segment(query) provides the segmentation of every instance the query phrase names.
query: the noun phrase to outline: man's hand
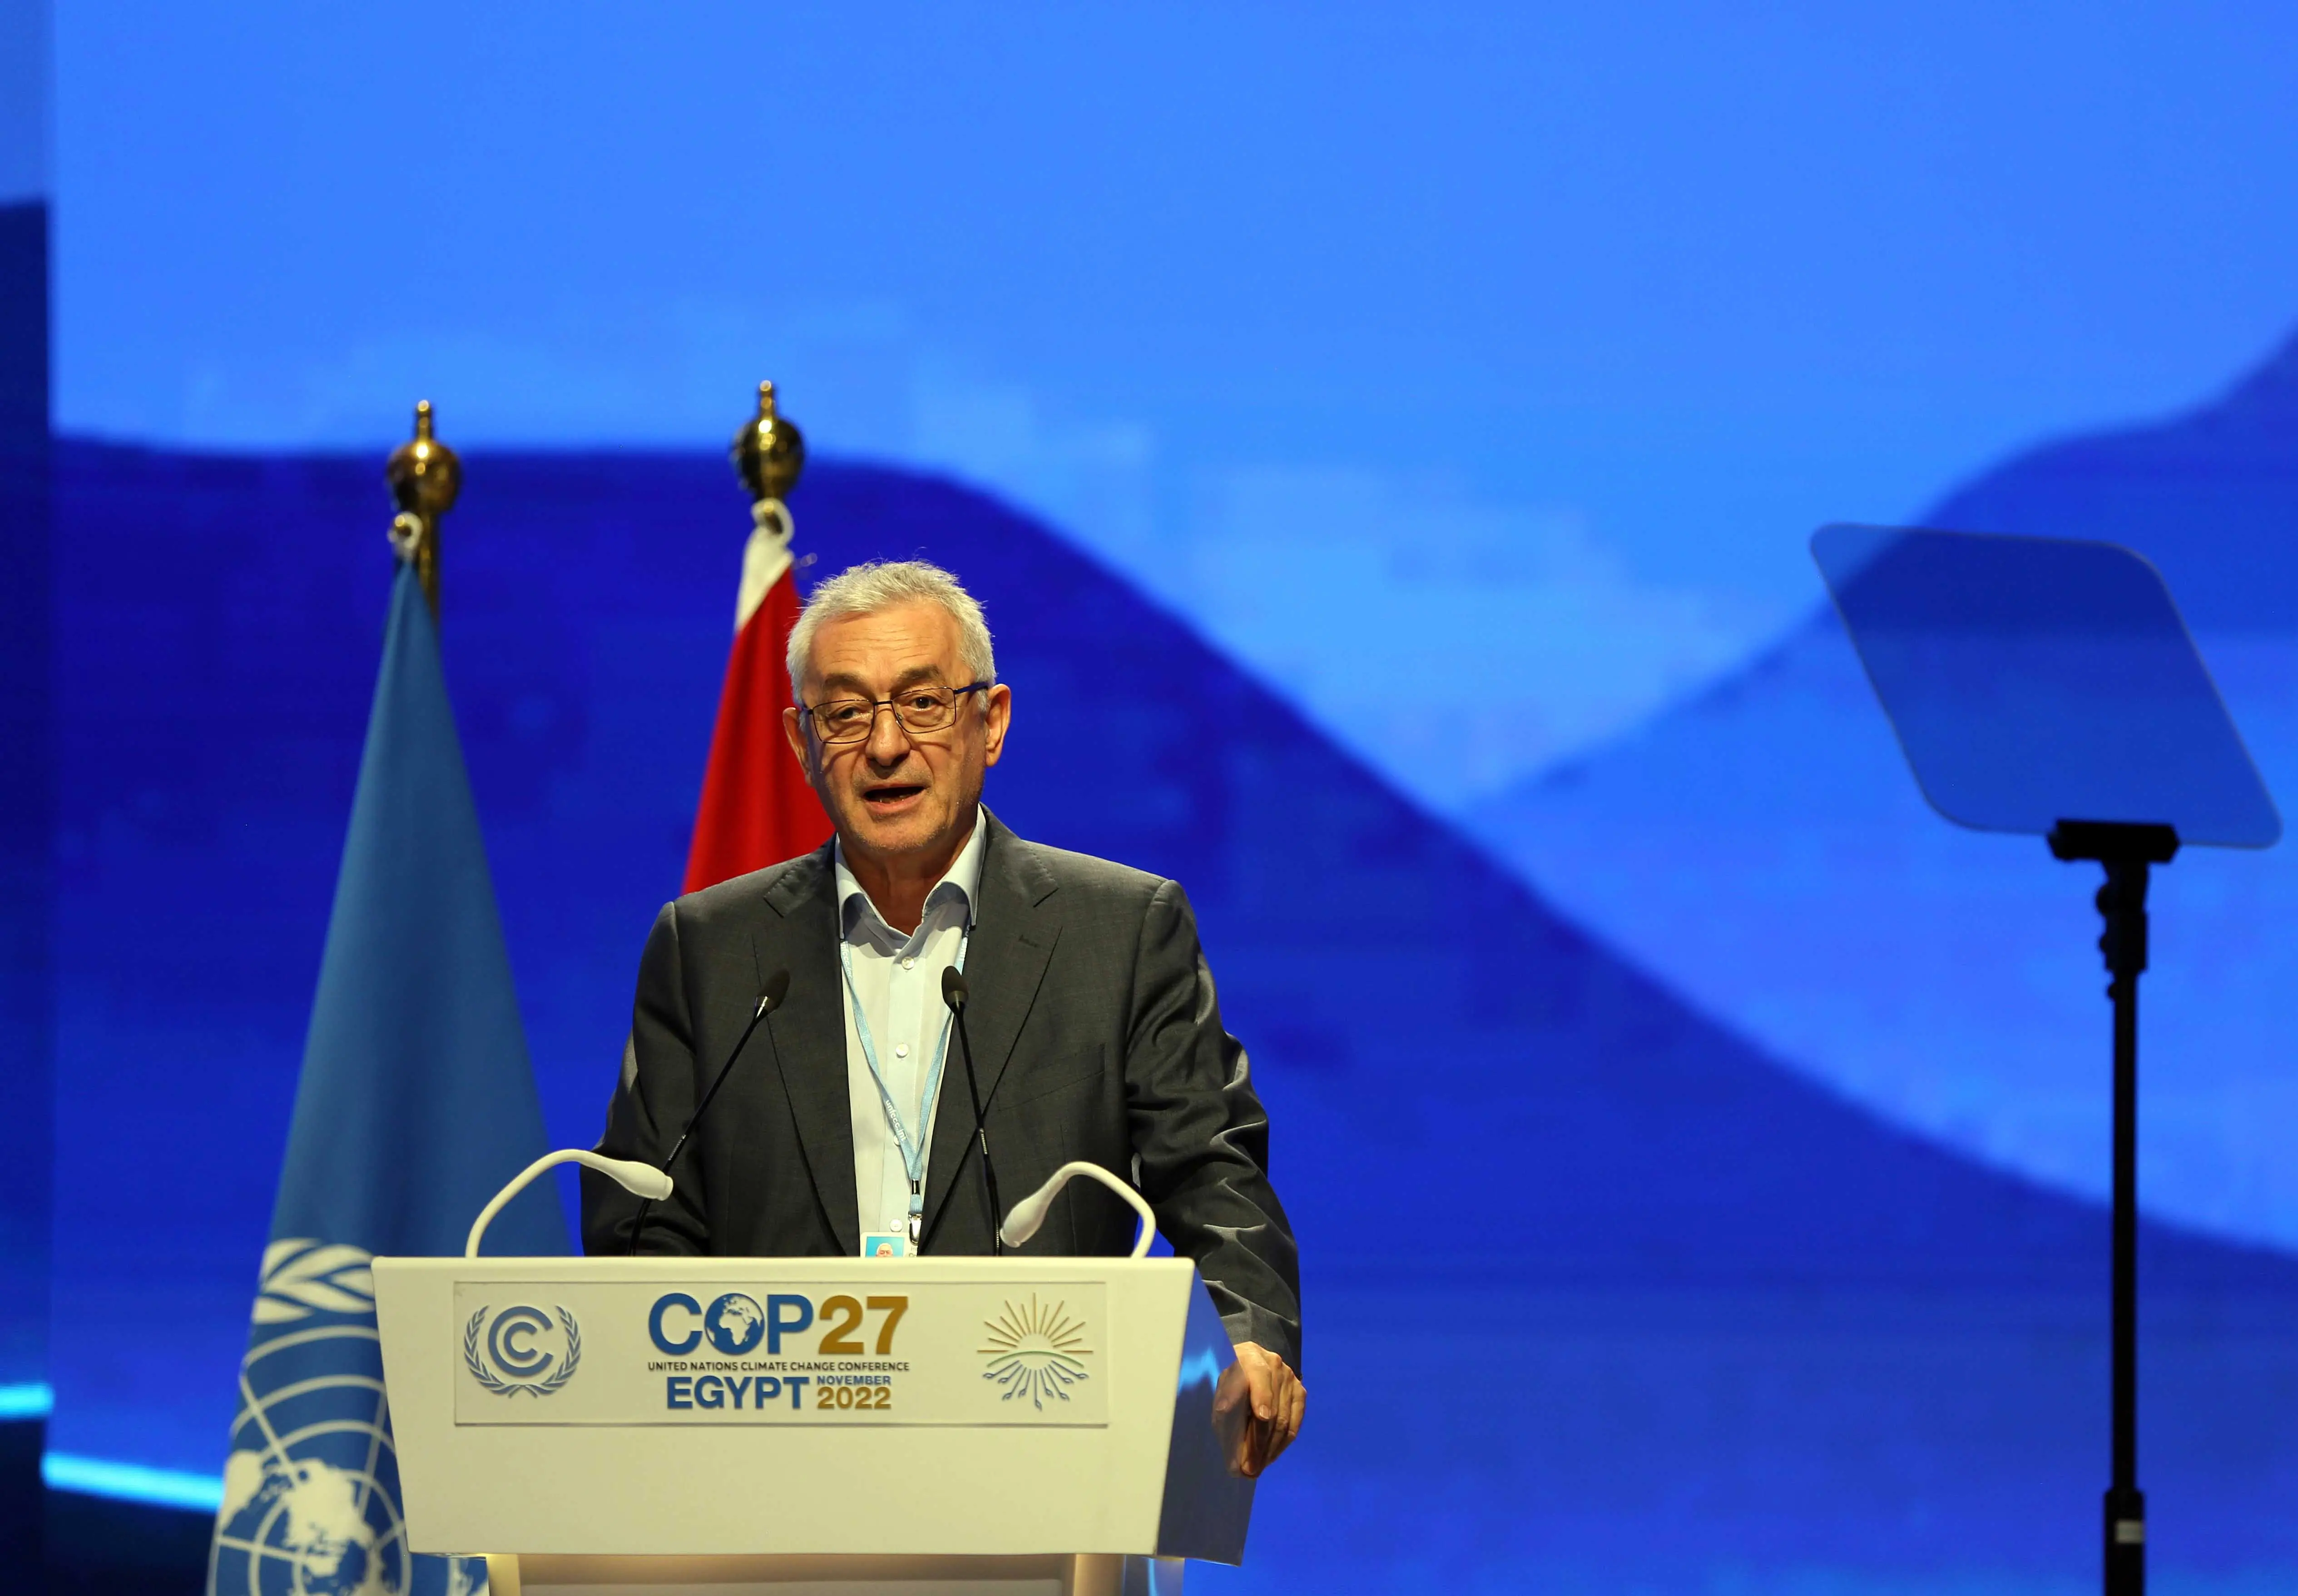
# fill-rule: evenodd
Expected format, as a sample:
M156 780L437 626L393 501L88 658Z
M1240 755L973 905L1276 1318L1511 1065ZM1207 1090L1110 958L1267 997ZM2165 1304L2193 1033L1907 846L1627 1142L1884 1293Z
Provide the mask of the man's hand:
M1216 1393L1213 1412L1215 1425L1227 1439L1231 1469L1246 1477L1257 1477L1298 1436L1305 1408L1305 1387L1285 1360L1256 1344L1245 1343L1236 1346L1236 1362L1223 1373Z

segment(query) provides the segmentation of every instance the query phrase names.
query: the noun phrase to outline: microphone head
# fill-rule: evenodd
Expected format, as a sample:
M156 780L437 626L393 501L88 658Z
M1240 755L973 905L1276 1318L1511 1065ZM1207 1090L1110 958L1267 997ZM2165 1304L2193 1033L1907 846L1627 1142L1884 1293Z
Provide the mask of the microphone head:
M1058 1177L1047 1186L1013 1205L999 1229L998 1237L1006 1247L1020 1247L1030 1240L1041 1227L1050 1208L1053 1196L1057 1194L1062 1183Z
M945 1003L954 1012L962 1010L969 1000L970 995L968 985L961 971L954 965L945 968L941 980L941 988Z
M790 972L785 968L776 972L766 980L762 988L759 1011L761 1014L779 1007L785 998L790 981Z
M578 1162L609 1177L628 1192L649 1201L658 1202L667 1199L674 1189L672 1178L661 1169L649 1163L591 1154L581 1157Z

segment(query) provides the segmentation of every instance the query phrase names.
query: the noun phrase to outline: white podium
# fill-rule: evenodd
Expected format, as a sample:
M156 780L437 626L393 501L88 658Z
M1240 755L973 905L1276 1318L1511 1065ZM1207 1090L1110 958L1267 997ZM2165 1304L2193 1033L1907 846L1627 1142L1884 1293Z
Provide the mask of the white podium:
M1122 1586L1177 1586L1179 1565L1128 1565L1131 1558L1241 1561L1254 1484L1229 1472L1214 1398L1235 1363L1229 1339L1190 1262L1178 1259L382 1259L373 1272L409 1545L415 1551L490 1556L492 1582L509 1596L700 1596L963 1591L983 1596L1115 1596Z

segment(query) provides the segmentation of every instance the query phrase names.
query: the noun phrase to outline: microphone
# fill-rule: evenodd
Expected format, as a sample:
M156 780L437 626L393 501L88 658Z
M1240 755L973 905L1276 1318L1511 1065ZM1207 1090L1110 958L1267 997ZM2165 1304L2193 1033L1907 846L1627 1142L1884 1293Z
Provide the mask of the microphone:
M1004 1211L987 1139L983 1104L980 1096L964 1013L971 994L963 972L954 965L944 968L941 982L943 998L951 1012L958 1033L983 1167L985 1183L990 1207L993 1255L1002 1254L1004 1244L998 1231L998 1216Z
M467 1236L466 1259L477 1259L486 1230L503 1208L541 1174L552 1168L572 1162L609 1177L632 1194L649 1201L668 1197L674 1189L670 1177L654 1166L641 1162L611 1158L589 1150L566 1149L548 1154L534 1161L496 1194L479 1212Z
M1135 1210L1142 1223L1130 1257L1137 1260L1145 1256L1155 1223L1153 1211L1137 1191L1107 1170L1090 1162L1074 1161L1061 1167L1039 1189L1017 1203L1002 1226L1001 1238L1007 1245L1024 1245L1041 1226L1054 1199L1072 1178L1082 1175L1098 1182L1125 1200Z
M759 1025L786 997L790 978L788 969L774 972L765 982L751 1018L659 1169L665 1179ZM643 1226L655 1199L649 1196L641 1199L632 1228L628 1255L637 1256Z

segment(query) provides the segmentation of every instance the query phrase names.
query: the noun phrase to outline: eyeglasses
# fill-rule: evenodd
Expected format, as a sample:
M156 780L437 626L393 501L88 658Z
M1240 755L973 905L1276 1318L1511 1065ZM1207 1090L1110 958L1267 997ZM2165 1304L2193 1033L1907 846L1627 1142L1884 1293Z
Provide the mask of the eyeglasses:
M959 702L971 694L988 689L996 684L984 679L955 690L931 684L906 688L888 699L875 700L856 697L832 699L804 708L800 712L813 720L815 733L824 744L853 743L868 740L875 724L877 711L882 707L891 712L905 732L913 735L946 731L955 721Z

